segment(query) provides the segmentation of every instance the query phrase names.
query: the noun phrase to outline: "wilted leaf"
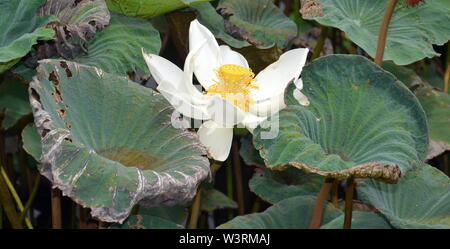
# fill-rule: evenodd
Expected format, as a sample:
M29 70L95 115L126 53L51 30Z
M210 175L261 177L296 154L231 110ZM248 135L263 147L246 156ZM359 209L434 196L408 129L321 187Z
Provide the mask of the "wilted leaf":
M2 121L0 125L6 129L7 129L13 126L24 116L31 113L31 110L28 99L27 88L24 84L21 83L19 79L8 73L4 75L5 80L4 78L3 82L0 82L0 111L4 110L4 116Z
M343 55L330 55L318 59L304 68L302 74L304 87L302 91L309 99L310 105L306 107L299 104L293 96L294 84L290 85L286 95L288 107L261 124L254 132L254 144L266 161L266 166L271 169L282 169L290 165L311 173L342 180L351 176L358 177L369 177L388 182L393 183L411 167L411 163L425 157L428 137L425 113L414 95L391 74L385 72L367 59L361 56Z
M55 34L53 30L45 28L43 27L55 18L51 17L38 17L36 12L38 7L43 4L46 0L0 0L0 28L1 32L0 41L0 74L11 67L30 51L32 45L36 44L38 40L49 40L53 38Z
M42 155L41 139L36 127L34 124L29 124L23 129L22 134L23 147L25 151L33 157L36 161L40 161L41 153Z
M446 229L450 228L450 178L437 169L424 163L418 163L415 169L409 172L403 177L395 185L385 184L368 179L358 185L358 192L362 200L369 203L375 207L388 218L392 226L399 228L427 229L431 228Z
M432 44L437 44L441 45L447 42L450 36L450 1L446 0L427 0L415 7L407 7L402 0L398 2L390 22L388 31L384 56L384 60L391 60L400 65L406 65L422 59L426 57L432 57L438 55L433 49ZM388 0L338 0L302 0L302 7L301 11L303 18L315 20L323 25L335 27L344 31L352 41L362 48L370 55L374 58L376 51L377 43L380 26Z
M433 158L450 149L450 95L446 93L434 90L430 88L424 88L416 92L416 95L420 101L426 113L429 126L429 131L430 141L427 159Z
M158 54L161 46L161 42L159 32L153 28L150 22L144 19L128 17L118 14L112 13L110 25L96 35L88 44L88 54L76 58L75 61L88 65L94 66L110 73L116 73L124 76L128 72L134 71L137 67L145 72L149 72L142 55L141 49L143 48L148 52Z
M52 22L46 26L54 29L56 33L55 47L60 55L65 58L72 58L79 54L84 50L82 42L86 42L94 36L96 32L102 29L109 23L110 15L104 0L47 0L46 4L39 8L39 16L45 16L54 15L59 19Z
M91 208L93 216L105 222L122 222L128 215L132 207L136 204L146 207L181 204L186 203L194 197L198 184L209 175L209 163L205 155L205 150L194 133L185 130L175 129L171 124L172 107L164 98L150 89L141 86L117 75L106 73L98 69L63 60L43 60L39 66L37 78L31 83L30 98L37 127L42 139L41 173L65 194L81 205Z
M237 203L224 194L218 190L214 189L212 185L210 184L203 184L202 186L201 197L201 207L200 205L201 210L208 211L213 211L217 209L230 208L236 208L238 207Z
M179 9L188 7L199 3L211 1L212 0L163 0L165 1L157 0L106 0L109 10L117 12L129 16L135 17L150 18L173 11Z
M294 38L297 34L297 25L287 17L283 13L271 0L254 0L250 1L234 0L221 0L217 8L218 12L225 18L225 30L232 36L240 40L245 41L256 46L272 47L275 43L280 47L285 47L290 39Z
M283 171L274 171L266 170L262 173L255 174L251 179L249 183L250 190L256 194L262 199L271 203L275 203L285 199L297 196L303 196L307 195L316 196L319 192L324 181L323 177L316 175L303 173L303 172L293 168L289 168Z

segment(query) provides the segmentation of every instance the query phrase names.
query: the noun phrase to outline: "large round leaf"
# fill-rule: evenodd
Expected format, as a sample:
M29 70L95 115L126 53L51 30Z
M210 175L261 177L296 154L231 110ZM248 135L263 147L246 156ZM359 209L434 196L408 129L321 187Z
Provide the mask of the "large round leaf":
M265 170L264 172L255 174L252 178L249 183L250 190L256 194L262 199L271 203L275 203L288 198L303 195L309 195L316 196L319 192L324 181L322 177L312 174L306 174L303 172L293 168L289 168L283 171L273 171Z
M39 15L44 16L55 15L58 19L48 24L47 27L53 28L56 32L55 44L58 53L65 58L72 58L82 52L83 48L81 43L85 42L93 37L95 33L102 29L109 24L110 14L104 0L47 0L46 4L39 8Z
M422 229L429 228L450 228L450 179L439 170L424 163L419 163L415 169L409 172L395 185L385 184L371 180L364 180L363 183L358 185L358 192L362 200L371 204L387 217L392 225L397 228L418 228Z
M150 22L144 19L129 17L114 13L112 13L111 18L110 25L96 35L94 39L90 40L87 46L88 53L75 59L75 61L102 69L106 72L119 74L125 76L127 72L135 71L138 68L148 73L148 68L142 56L141 48L143 48L150 53L158 54L161 46L161 42L159 32L153 28Z
M159 206L160 207L146 208L139 207L138 213L129 217L125 220L123 224L115 224L110 227L112 229L181 229L185 228L180 224L185 222L187 214L185 208L181 206L177 206L169 207Z
M378 213L370 212L357 211L353 211L352 216L351 228L354 229L392 229L391 225L387 221L383 216ZM319 228L323 229L339 229L343 228L344 220L345 216L343 213L342 215L333 220L326 224L325 224Z
M412 90L426 86L427 87L432 87L429 83L425 81L413 70L404 66L401 66L397 65L391 61L384 61L381 66L384 69L388 71L393 74L396 78L406 85L410 90Z
M316 201L314 197L308 196L298 196L281 201L268 208L267 210L261 213L251 214L237 217L228 222L217 227L219 229L305 229L309 228ZM325 224L333 220L341 215L342 211L333 207L330 203L324 209L322 219L322 224Z
M407 7L403 0L398 2L389 25L384 56L384 60L392 60L399 65L406 65L422 59L426 57L432 57L438 55L433 49L432 44L437 44L441 45L447 42L450 36L450 1L446 0L427 0L415 7ZM373 57L375 56L379 31L384 12L389 0L303 0L301 13L304 18L316 20L323 25L336 27L346 32L349 38Z
M382 67L392 73L407 86L411 89L415 89L414 91L421 104L425 110L429 126L429 131L430 141L426 159L431 159L450 149L450 94L435 90L436 88L431 85L428 81L425 81L412 70L408 68L396 65L391 62L384 62Z
M430 144L427 159L433 158L446 151L446 150L450 150L450 95L446 93L434 90L430 88L423 88L416 92L416 96L419 98L420 102L425 110L430 128Z
M427 149L427 125L424 111L413 94L391 74L384 71L364 57L348 55L330 55L318 59L304 68L302 75L304 87L302 91L309 99L310 105L306 107L299 105L291 93L295 87L292 83L287 91L288 107L263 123L255 130L254 141L256 148L260 150L267 166L272 169L281 169L289 165L317 174L338 179L345 179L349 177L369 177L388 182L396 182L401 172L404 173L411 167L411 163L424 157Z
M190 201L195 196L197 185L209 175L209 163L205 155L205 150L194 133L185 130L175 129L171 124L172 107L163 97L151 90L129 81L125 78L106 73L96 68L61 60L43 60L39 66L37 78L31 83L30 99L34 114L35 122L42 139L41 173L53 182L54 186L61 189L63 193L82 205L91 208L93 216L101 220L111 222L122 222L128 215L133 205L138 203L144 206L173 205Z
M287 17L283 13L271 0L254 0L250 1L234 0L221 0L217 8L225 19L225 25L227 32L236 37L257 46L271 46L275 44L281 47L286 46L289 40L297 35L297 25Z
M139 215L134 215L129 217L123 224L115 224L110 227L110 229L183 229L184 227L180 225L166 219L154 216L137 214Z
M0 73L8 69L16 63L31 50L32 45L36 44L38 40L48 40L53 38L55 33L50 29L44 28L45 24L54 19L53 17L37 17L37 8L45 2L45 0L0 0L0 28L1 32L0 41Z
M149 18L157 16L163 14L192 5L204 2L212 1L210 0L166 0L162 1L160 0L106 0L109 9L116 12L129 16L138 17Z

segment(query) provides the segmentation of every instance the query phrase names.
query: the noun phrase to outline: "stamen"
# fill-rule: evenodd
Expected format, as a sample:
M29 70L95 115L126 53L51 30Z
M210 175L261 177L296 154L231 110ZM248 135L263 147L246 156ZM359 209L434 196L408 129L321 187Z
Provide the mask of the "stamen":
M250 95L250 89L258 88L258 86L251 84L257 79L254 79L255 76L251 69L237 65L230 64L226 64L216 69L216 73L219 81L214 84L206 89L208 95L219 94L223 98L229 101L239 108L245 111L248 111L250 104L254 103Z

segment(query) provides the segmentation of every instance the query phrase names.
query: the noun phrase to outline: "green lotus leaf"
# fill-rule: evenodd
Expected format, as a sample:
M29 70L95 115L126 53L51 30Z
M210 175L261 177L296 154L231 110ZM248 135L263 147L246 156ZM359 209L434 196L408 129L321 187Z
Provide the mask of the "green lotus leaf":
M18 78L14 76L9 73L4 75L4 79L0 86L0 111L4 110L4 115L3 120L0 120L0 125L6 129L7 129L13 126L24 116L31 113L31 110L28 99L27 88L24 84L22 84Z
M384 61L382 64L382 68L388 71L396 76L396 78L406 85L412 91L418 88L427 87L432 87L429 83L425 81L411 69L403 66L399 66L394 63L391 61Z
M36 127L34 124L29 124L23 129L22 134L23 147L25 151L33 157L36 161L40 161L41 153L42 155L41 139Z
M138 213L138 214L158 217L172 222L177 224L181 224L185 222L187 218L188 212L187 214L188 209L182 206L156 206L158 207L146 208L140 207Z
M23 63L25 62L19 62L10 69L10 70L14 75L14 76L20 80L24 83L28 84L32 81L32 77L36 75L36 70L33 68L28 67Z
M368 179L358 185L358 193L361 199L378 209L390 221L391 225L397 228L428 229L432 228L445 229L450 229L450 178L437 169L424 163L418 163L414 170L409 172L394 185L384 184Z
M2 33L0 37L0 74L11 67L30 51L32 45L36 44L38 40L52 40L55 34L53 30L43 27L49 22L55 19L52 17L38 17L36 12L38 7L43 4L46 0L17 0L13 1L7 0L0 0L0 29Z
M420 64L420 66L417 70L417 74L424 80L425 80L429 83L435 88L440 89L438 90L443 90L444 86L444 80L443 75L440 74L438 70L439 70L437 66L433 63L422 63L424 64Z
M81 44L92 38L95 34L97 32L104 28L109 22L111 16L104 0L48 0L45 4L39 8L39 16L47 16L54 15L59 19L46 25L48 27L54 29L56 33L55 43L58 54L65 58L73 58L82 52L84 49Z
M426 159L431 159L450 149L450 96L443 92L435 90L435 87L420 77L412 70L408 68L396 65L391 62L384 62L382 67L392 73L407 86L411 89L414 89L415 93L426 113L429 126L429 131L430 141Z
M122 77L104 72L100 69L62 60L41 60L37 76L30 86L30 99L38 131L42 138L42 151L40 172L67 196L71 197L74 201L92 210L92 216L107 222L123 222L135 204L146 207L183 204L188 202L194 197L198 184L209 176L209 164L204 147L200 143L196 135L189 131L174 128L171 124L172 107L163 97L152 90L141 86Z
M353 211L352 216L351 228L354 229L392 229L392 228L388 221L381 215L373 212ZM344 220L345 215L343 213L342 215L333 220L326 224L320 227L320 229L339 229L343 228Z
M114 229L181 229L185 228L181 224L185 221L187 217L187 213L185 208L181 206L175 206L171 207L163 206L159 206L157 207L149 208L145 208L139 207L139 210L137 214L131 216L125 220L123 224L114 224L109 228Z
M434 90L430 88L423 88L416 92L416 96L417 96L425 111L427 116L429 127L430 137L430 141L429 150L427 155L427 159L431 159L450 149L450 95L446 93Z
M241 216L239 216L217 227L219 229L305 229L309 228L316 201L315 197L307 196L299 196L283 200L273 205L263 212ZM322 225L332 221L341 215L342 215L342 211L333 207L331 204L327 204L323 210Z
M210 1L212 0L163 0L165 1L157 0L106 0L107 5L110 10L116 12L129 16L135 17L150 18L173 11L179 9L185 8L190 6L201 3Z
M190 22L196 18L213 33L218 40L219 44L225 43L232 47L236 47L235 51L241 53L247 60L253 72L257 73L279 59L282 52L279 46L275 45L265 46L255 46L247 42L236 39L229 35L225 29L225 21L215 10L210 3L205 3L192 6L186 11L181 11L173 12L167 15L167 19L169 26L169 30L175 46L178 52L182 55L186 56L189 49L188 46L189 26Z
M406 65L422 59L426 57L432 57L438 55L433 49L432 44L436 44L441 45L447 42L450 36L450 15L450 1L446 0L427 0L415 7L407 7L403 1L398 1L391 19L389 25L384 56L384 60L391 60L400 65ZM380 26L388 0L373 0L369 1L359 0L302 0L302 6L301 13L304 18L317 21L322 25L335 27L344 31L350 39L367 52L370 56L374 57L376 52L377 43Z
M252 178L249 183L250 190L260 197L262 199L270 203L275 203L285 199L297 196L306 195L317 196L324 181L323 177L313 174L308 174L293 168L289 168L283 171L275 171L265 170L264 172L255 174Z
M297 25L287 17L283 13L271 0L254 0L250 1L232 0L221 0L218 5L217 9L225 19L225 28L229 34L241 40L246 41L256 46L272 47L275 43L280 47L285 47L290 39L291 39L297 35Z
M252 141L252 136L250 135L246 135L248 136L243 136L240 141L241 143L239 153L246 165L250 165L260 167L264 167L264 162L260 155L259 156L259 151L254 148Z
M233 37L225 31L225 22L222 16L218 14L213 6L209 3L201 3L203 4L194 5L190 7L190 8L195 10L197 14L197 18L199 22L205 26L213 33L216 38L221 40L227 44L232 47L239 48L250 46L249 42L239 40Z
M148 73L148 68L142 56L141 48L143 48L150 53L158 54L161 46L161 42L159 32L153 28L150 22L144 19L129 17L114 13L112 13L111 18L110 25L96 35L94 39L90 40L88 44L88 53L75 59L75 61L88 65L94 66L101 69L106 72L124 75L128 72L133 71L138 68Z
M299 104L293 96L294 84L289 85L286 96L288 107L261 124L254 132L254 143L270 169L282 169L289 166L297 167L307 172L341 180L351 177L369 177L394 184L402 174L412 167L411 163L424 158L426 154L428 135L425 113L414 95L391 74L386 72L364 57L351 55L330 55L319 58L305 67L302 72L303 88L302 92L309 98L310 105L306 107Z
M123 224L115 224L110 227L110 229L184 229L184 227L169 220L158 217L147 215L143 215L137 214L139 215L134 215L129 217Z
M202 185L201 198L201 204L200 206L201 210L208 211L213 211L217 209L230 208L237 208L238 204L227 196L218 190L214 189L212 185L206 183Z

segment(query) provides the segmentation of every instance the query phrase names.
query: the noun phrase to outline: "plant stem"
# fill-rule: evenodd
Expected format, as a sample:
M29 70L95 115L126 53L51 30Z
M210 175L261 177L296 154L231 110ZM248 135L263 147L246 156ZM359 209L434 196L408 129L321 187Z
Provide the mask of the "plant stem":
M27 212L31 206L35 198L40 182L40 174L38 173L35 180L34 184L30 193L30 195L27 202L24 207L20 215L20 220L22 223L24 219Z
M445 70L444 81L444 92L446 93L450 93L448 92L449 90L450 73L450 63L447 67L446 72Z
M251 210L251 213L255 213L259 212L259 211L261 207L261 199L258 197L257 196Z
M210 168L212 177L214 180L216 172L220 169L223 163L219 161L213 160L213 162Z
M29 168L28 167L26 152L22 149L19 149L17 155L19 159L19 163L21 172L22 182L25 183L26 183L27 187L28 193L31 193L33 186Z
M450 176L450 169L449 162L449 158L448 154L445 154L443 158L444 162L443 161L444 165L444 169L443 172L448 176Z
M108 224L105 222L99 221L98 225L98 229L107 229L108 228Z
M312 218L311 223L309 228L312 229L317 229L320 227L321 223L324 205L331 188L332 184L334 180L330 178L326 178L324 183L317 197L316 204L315 208L314 209Z
M378 65L381 65L383 58L385 47L388 30L389 23L391 19L393 13L397 2L397 0L390 0L385 10L378 37L377 47L375 59L375 63Z
M287 17L288 16L292 9L293 4L293 0L286 0L284 1L285 3L285 8L284 13Z
M20 212L23 212L24 208L24 207L15 189L6 172L3 167L3 166L0 165L0 172L10 192L18 207ZM33 229L33 227L29 218L27 216L25 219L26 226L30 229Z
M200 186L195 197L192 204L191 209L190 220L187 228L190 229L196 229L197 227L200 210L201 198L201 189Z
M345 197L345 211L344 224L343 228L346 229L350 229L351 227L352 218L353 198L354 194L355 182L353 177L352 177L347 180L347 187Z
M240 215L244 215L245 213L245 208L244 195L242 179L242 169L240 159L239 151L236 137L233 141L232 145L233 167L234 171L236 188L238 207L238 214Z
M83 208L80 204L79 207L79 228L82 229L88 229L88 213L86 208Z
M12 228L17 229L21 229L23 228L22 224L19 219L11 194L8 190L8 187L3 177L0 176L0 203L3 207L2 209L5 213L10 223ZM0 111L0 165L4 165L6 161L5 142L5 131L1 125L4 115L4 113Z
M329 28L326 26L321 26L321 31L320 36L315 47L314 46L313 54L310 60L311 61L312 61L317 58L321 56L320 55L322 51L328 34Z
M62 227L61 214L61 192L59 189L55 188L51 188L51 197L52 217L52 228L55 229L61 229Z
M170 32L167 32L164 36L161 47L159 54L161 56L163 54L167 47L169 43L170 39Z
M233 201L233 186L232 169L231 160L229 157L226 162L226 168L227 194L228 198L232 199ZM233 212L230 208L228 211L228 219L231 219L233 216Z
M339 182L338 180L334 180L332 186L331 193L332 199L331 197L332 203L337 209L339 207L338 196L338 186Z
M7 186L3 178L4 177L0 177L0 201L3 207L4 213L5 211L6 216L10 222L12 228L17 229L22 229L23 227L21 223L20 222L19 217L15 209L15 206Z
M0 229L3 229L3 207L0 202Z

